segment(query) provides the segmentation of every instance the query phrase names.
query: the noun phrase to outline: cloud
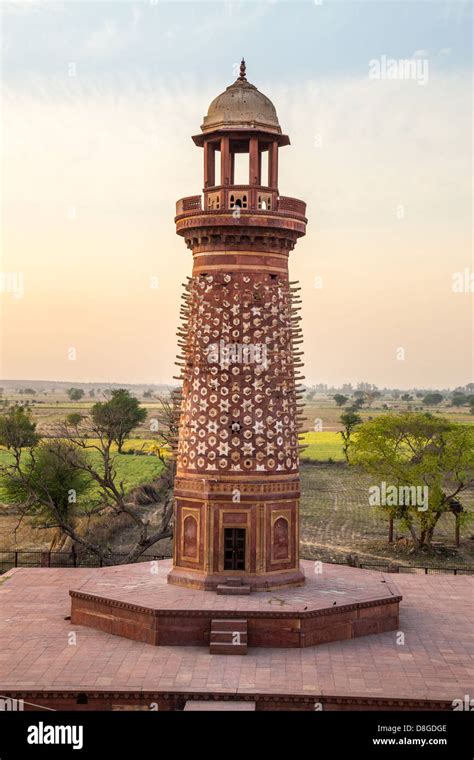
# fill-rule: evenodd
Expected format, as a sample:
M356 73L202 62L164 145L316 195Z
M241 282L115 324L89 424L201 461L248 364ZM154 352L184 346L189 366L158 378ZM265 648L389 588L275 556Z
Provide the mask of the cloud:
M86 39L82 47L82 52L83 56L106 57L126 48L130 40L131 34L130 30L126 28L120 29L116 21L110 20L105 20L101 25L99 29L93 31Z

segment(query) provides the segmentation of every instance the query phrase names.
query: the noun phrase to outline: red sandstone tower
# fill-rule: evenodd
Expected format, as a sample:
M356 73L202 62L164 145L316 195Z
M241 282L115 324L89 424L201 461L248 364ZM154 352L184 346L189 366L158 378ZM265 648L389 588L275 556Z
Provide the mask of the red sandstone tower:
M176 230L193 254L193 271L184 290L183 327L178 331L183 382L175 491L175 532L173 567L168 577L170 583L212 590L219 586L258 590L304 583L299 566L299 399L300 335L297 285L288 280L288 257L298 238L306 234L305 202L278 194L278 151L290 141L282 132L273 103L246 79L245 64L242 60L239 78L211 103L199 135L192 138L204 151L204 202L199 194L177 201ZM248 183L234 184L236 154L248 154ZM268 154L268 176L262 176L262 154Z

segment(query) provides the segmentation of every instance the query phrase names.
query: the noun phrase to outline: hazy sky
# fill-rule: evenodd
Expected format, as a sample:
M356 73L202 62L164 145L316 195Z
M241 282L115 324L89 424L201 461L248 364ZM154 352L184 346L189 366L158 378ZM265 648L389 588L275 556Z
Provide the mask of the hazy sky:
M191 254L174 231L175 200L202 190L202 151L192 143L210 101L235 79L235 64L245 55L248 79L272 99L292 146L281 149L280 192L308 202L309 231L290 257L291 276L302 281L306 382L372 381L381 386L452 387L472 381L473 355L472 300L468 282L472 272L471 141L472 124L470 2L296 2L115 2L26 2L2 3L2 282L2 378L169 383L173 375L180 286L191 270ZM387 59L411 59L413 76L386 78ZM369 76L380 65L381 79Z

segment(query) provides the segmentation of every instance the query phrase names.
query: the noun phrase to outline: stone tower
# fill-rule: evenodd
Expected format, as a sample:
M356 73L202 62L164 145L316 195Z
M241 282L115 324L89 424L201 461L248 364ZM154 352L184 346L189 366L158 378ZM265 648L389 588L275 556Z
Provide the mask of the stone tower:
M175 532L173 565L168 582L207 590L238 585L253 591L304 583L299 566L299 395L301 344L298 287L288 279L288 257L298 238L306 234L305 202L280 195L278 187L278 149L289 144L289 137L282 133L273 103L247 80L244 60L237 80L211 103L199 134L192 139L204 152L204 193L177 201L176 230L193 254L193 270L183 292L182 323L179 334L182 392L175 492ZM248 157L248 178L243 185L234 181L238 153ZM263 177L262 168L265 158L268 169Z

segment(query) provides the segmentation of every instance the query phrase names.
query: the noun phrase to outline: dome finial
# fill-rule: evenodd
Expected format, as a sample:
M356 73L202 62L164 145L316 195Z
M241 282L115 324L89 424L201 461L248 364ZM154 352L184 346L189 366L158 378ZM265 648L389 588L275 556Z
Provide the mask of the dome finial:
M240 74L238 79L241 81L247 81L246 76L246 66L244 58L242 58L240 66Z

